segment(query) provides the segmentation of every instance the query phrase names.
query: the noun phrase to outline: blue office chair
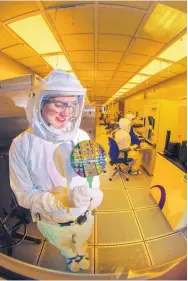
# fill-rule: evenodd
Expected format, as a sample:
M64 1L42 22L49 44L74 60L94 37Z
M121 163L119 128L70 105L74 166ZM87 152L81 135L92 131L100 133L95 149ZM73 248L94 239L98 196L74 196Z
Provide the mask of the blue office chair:
M115 140L109 137L108 139L109 141L109 154L108 152L110 159L110 165L116 165L115 170L116 170L109 180L110 181L112 181L112 179L117 173L122 174L124 174L126 177L126 181L129 181L128 173L124 172L118 164L122 164L129 165L127 164L133 161L133 159L132 158L128 158L128 152L130 149L123 150L119 150L118 146ZM124 152L124 157L119 158L119 154L120 152Z

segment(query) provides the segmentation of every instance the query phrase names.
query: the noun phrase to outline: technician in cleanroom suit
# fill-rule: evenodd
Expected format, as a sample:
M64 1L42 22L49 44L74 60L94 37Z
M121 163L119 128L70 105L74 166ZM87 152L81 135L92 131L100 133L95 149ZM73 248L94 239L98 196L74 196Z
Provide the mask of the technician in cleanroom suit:
M53 70L47 77L40 82L33 90L26 111L31 127L13 140L9 153L10 177L10 183L20 205L30 210L34 221L37 221L38 228L48 241L59 249L64 257L69 269L74 272L78 272L81 269L89 269L90 263L84 245L90 236L92 231L93 218L91 211L100 205L102 201L103 195L99 187L100 184L98 176L94 177L91 190L86 179L76 175L70 164L70 154L74 146L79 142L85 140L89 140L87 133L79 129L86 91L75 77L67 73L60 70ZM83 216L87 220L81 225L80 220L83 222Z
M136 133L134 131L132 124L134 119L136 119L135 115L131 113L130 113L126 115L125 118L130 121L130 131L129 131L131 139L131 143L132 145L136 145L140 146L141 142L142 142L138 137Z
M129 120L125 118L121 118L119 122L119 129L115 131L115 140L120 150L126 149L130 149L130 151L128 153L128 157L133 159L133 160L129 165L129 173L133 175L137 175L141 173L139 170L141 164L142 154L141 152L136 150L136 148L139 146L135 145L131 145L131 141L130 130L131 124Z

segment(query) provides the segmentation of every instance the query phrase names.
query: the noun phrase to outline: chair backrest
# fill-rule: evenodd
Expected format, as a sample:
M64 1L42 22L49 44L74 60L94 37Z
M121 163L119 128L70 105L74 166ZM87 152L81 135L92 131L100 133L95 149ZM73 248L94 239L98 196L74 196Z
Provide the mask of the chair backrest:
M117 159L119 156L119 149L117 144L115 140L109 137L108 139L109 143L109 153L108 153L111 160L113 161L117 160Z
M8 214L10 213L12 208L11 204L12 200L12 191L10 187L9 174L9 162L8 153L9 149L8 148L4 149L0 148L0 215L1 215L6 212Z
M13 210L15 210L21 215L32 221L31 215L29 210L24 208L19 205L18 205L16 197L12 190L10 186L9 169L9 148L1 148L0 146L0 216L4 214L5 212L9 215Z

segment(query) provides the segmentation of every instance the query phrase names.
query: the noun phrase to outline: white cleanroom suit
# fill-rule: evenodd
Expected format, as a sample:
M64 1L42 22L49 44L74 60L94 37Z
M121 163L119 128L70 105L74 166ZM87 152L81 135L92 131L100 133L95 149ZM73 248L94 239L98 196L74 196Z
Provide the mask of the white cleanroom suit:
M94 177L92 183L92 189L90 188L86 178L82 178L75 173L71 166L70 159L70 155L74 146L81 141L90 139L87 133L79 129L84 102L85 90L74 76L60 70L54 70L33 89L26 111L31 127L13 140L9 153L10 177L10 183L20 205L30 210L34 221L37 221L39 229L49 242L56 246L65 257L70 270L77 271L81 268L86 270L88 263L84 264L84 250L83 245L91 235L93 218L91 211L100 205L102 201L103 194L99 188L100 183L98 176ZM56 97L76 96L78 104L70 118L63 129L58 129L45 122L42 115L41 110L43 103L50 97ZM81 225L77 224L76 220L79 216L84 214L87 210L87 221Z
M131 138L129 133L130 131L131 123L128 119L124 118L121 118L119 122L119 125L120 129L115 132L115 140L117 143L120 150L126 149L130 148L131 149L128 153L128 157L133 159L133 163L132 161L129 165L131 171L129 172L133 174L138 174L139 169L141 164L142 155L143 154L139 151L134 150L136 149L137 145L132 145L131 147Z

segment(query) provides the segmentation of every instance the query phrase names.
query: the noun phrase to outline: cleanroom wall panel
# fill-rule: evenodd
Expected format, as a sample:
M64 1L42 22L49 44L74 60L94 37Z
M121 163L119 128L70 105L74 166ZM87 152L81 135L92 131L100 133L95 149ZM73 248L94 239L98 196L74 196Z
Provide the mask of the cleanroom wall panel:
M143 113L144 106L148 100L165 99L170 100L181 101L181 97L185 97L187 94L187 80L186 76L187 74L186 72L184 73L179 75L175 77L156 85L150 88L144 90L136 94L125 99L125 113L130 110L134 112L139 111L141 117ZM144 93L146 93L146 99L144 99Z

